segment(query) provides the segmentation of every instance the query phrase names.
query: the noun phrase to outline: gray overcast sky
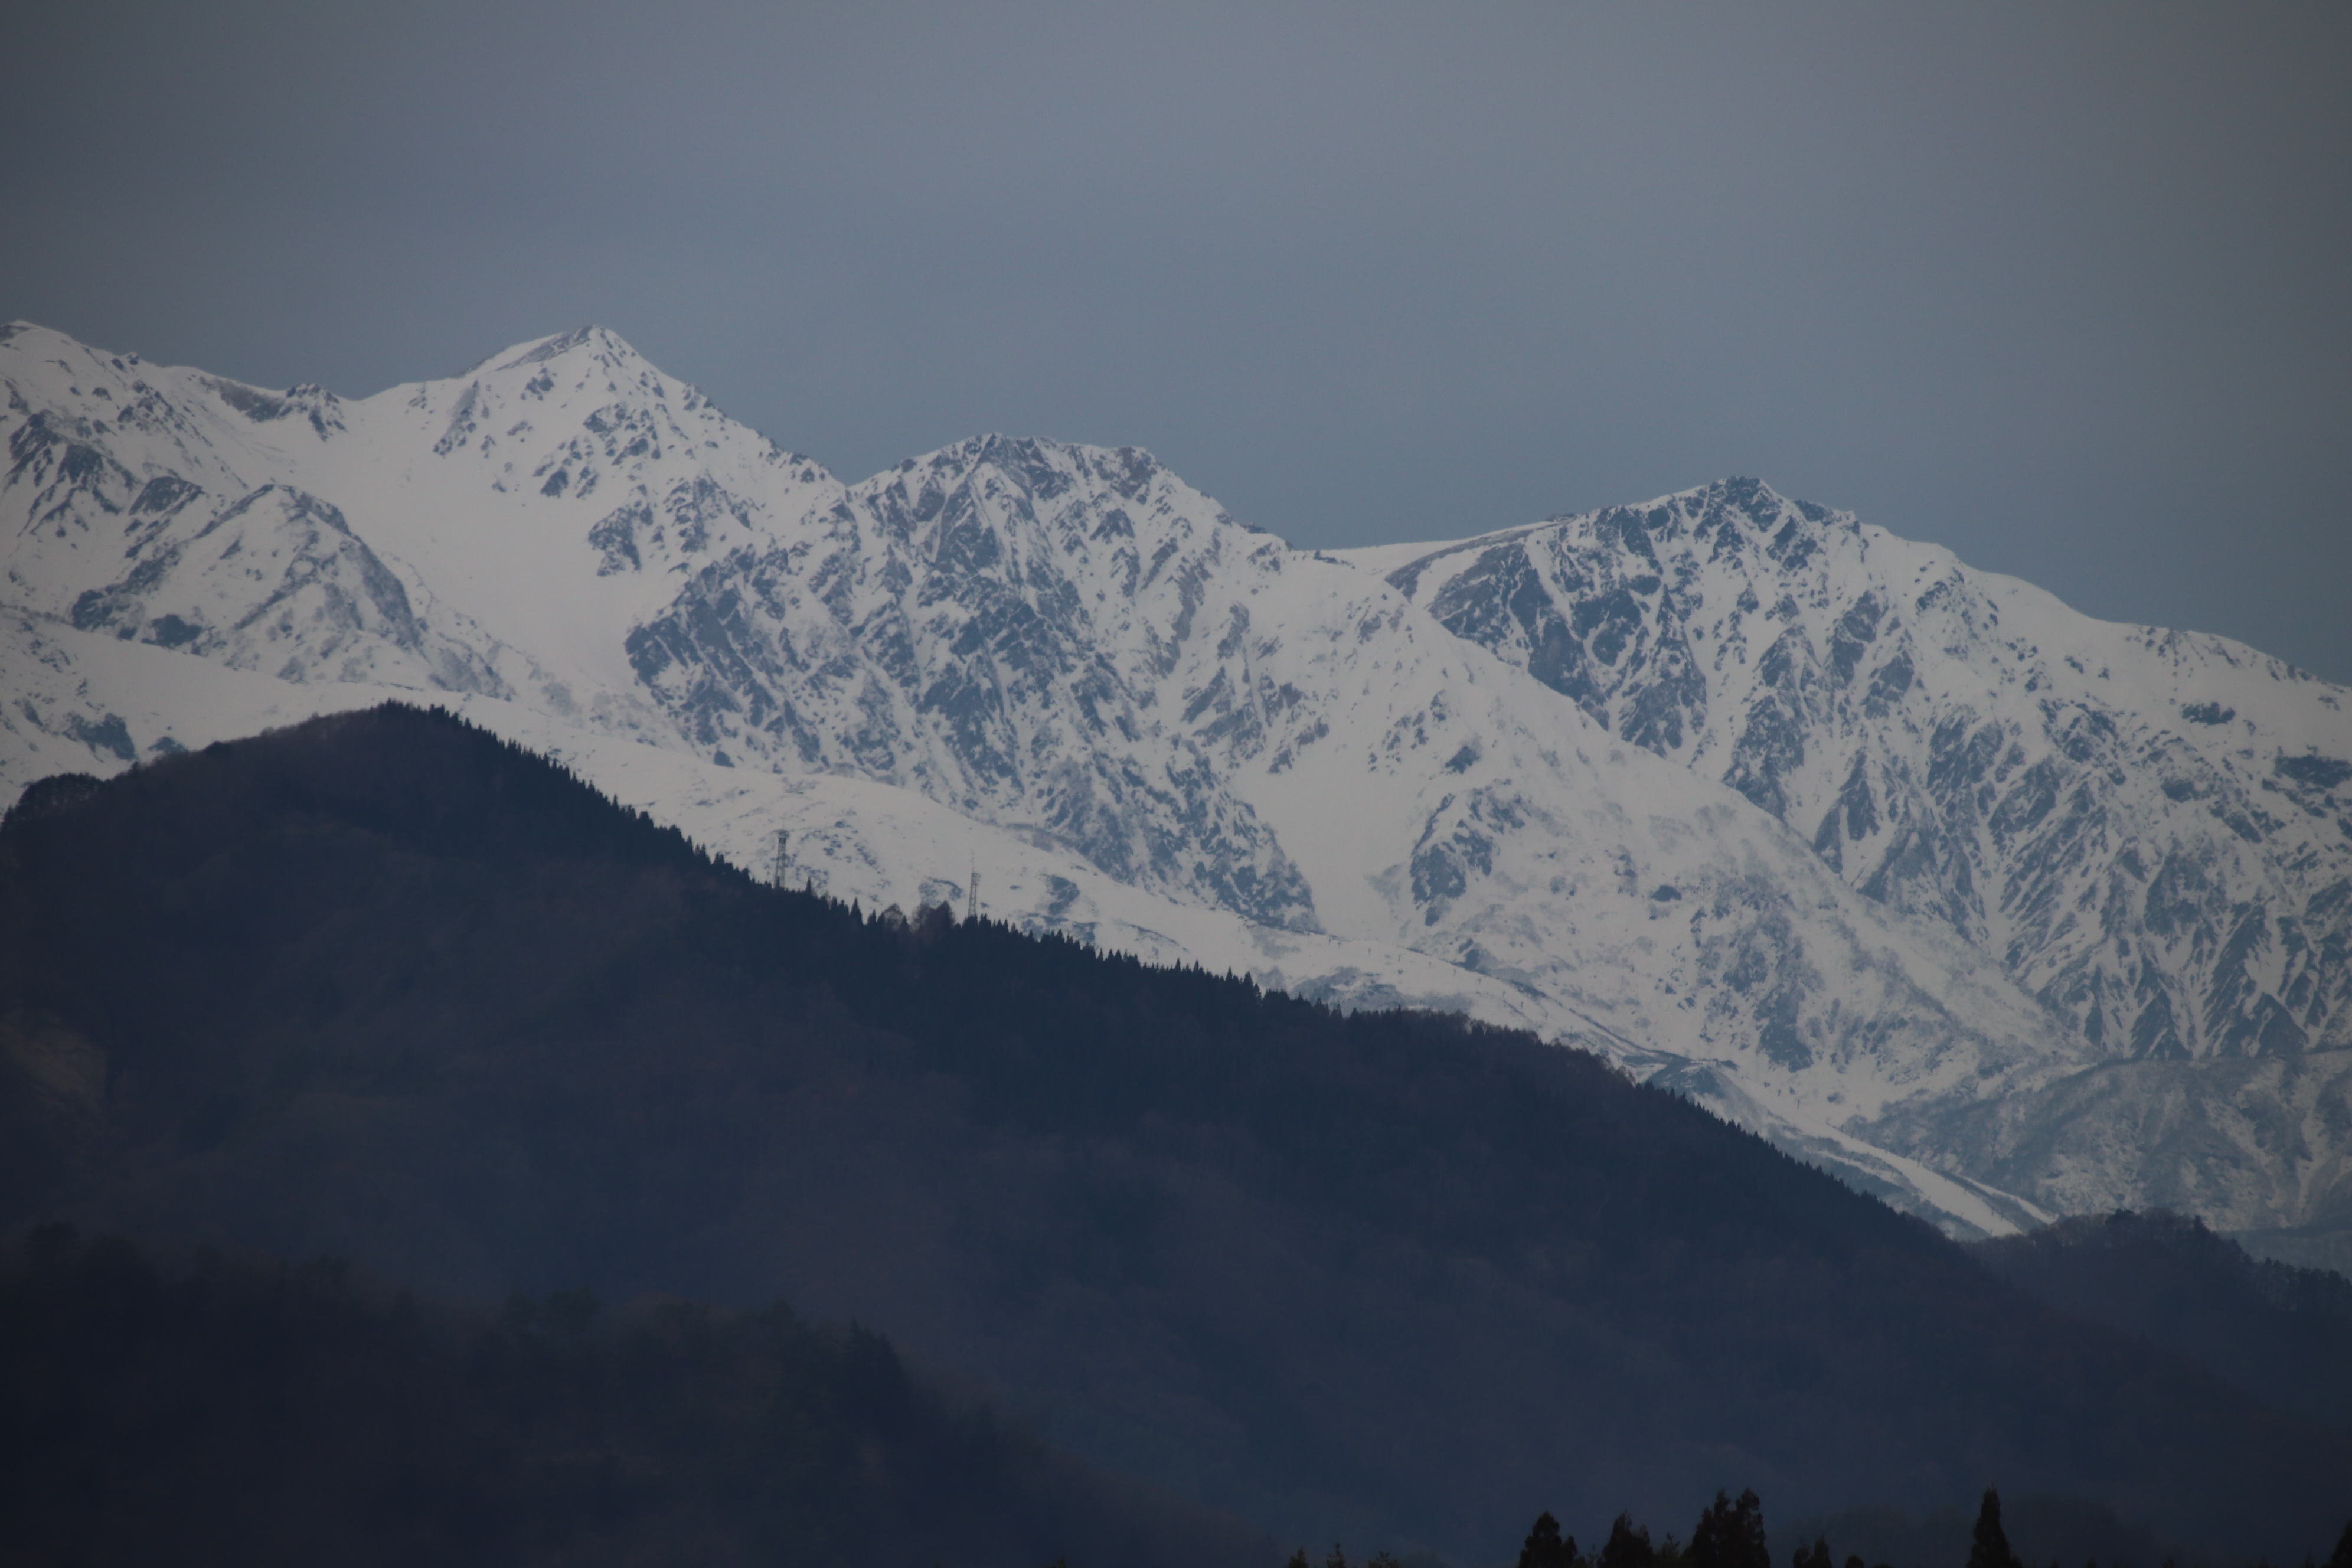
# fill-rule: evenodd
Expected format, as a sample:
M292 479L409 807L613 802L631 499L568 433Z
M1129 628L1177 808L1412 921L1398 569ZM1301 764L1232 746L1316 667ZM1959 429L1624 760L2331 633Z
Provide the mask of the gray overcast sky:
M82 4L12 13L0 79L0 313L269 385L316 379L348 395L456 371L505 343L595 320L761 431L851 477L986 429L1148 447L1244 520L1310 546L1454 536L1746 473L2043 584L2094 615L2222 631L2352 682L2352 4L1767 5L911 5Z

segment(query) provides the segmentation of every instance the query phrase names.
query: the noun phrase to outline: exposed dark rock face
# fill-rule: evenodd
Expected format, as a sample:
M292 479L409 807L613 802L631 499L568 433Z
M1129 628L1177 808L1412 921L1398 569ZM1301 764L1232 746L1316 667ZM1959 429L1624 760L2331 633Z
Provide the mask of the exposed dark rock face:
M793 536L717 559L690 578L669 605L627 637L637 678L698 743L801 767L845 769L919 790L960 809L1048 831L1121 881L1194 896L1270 925L1314 929L1312 895L1268 828L1221 777L1221 757L1263 752L1286 694L1248 668L1255 634L1244 605L1226 602L1217 621L1203 618L1210 580L1240 565L1226 559L1242 535L1145 455L990 437L956 446L858 487ZM1177 709L1162 700L1165 679L1183 660L1206 657L1212 667Z

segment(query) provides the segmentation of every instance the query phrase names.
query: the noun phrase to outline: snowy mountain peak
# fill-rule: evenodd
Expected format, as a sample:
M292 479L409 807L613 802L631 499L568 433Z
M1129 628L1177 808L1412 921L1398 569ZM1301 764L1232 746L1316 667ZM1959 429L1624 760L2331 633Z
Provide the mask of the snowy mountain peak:
M992 913L1164 957L1204 960L1341 1004L1451 1005L1585 1042L1961 1229L1997 1229L2050 1209L2168 1202L2234 1226L2309 1224L2351 1191L2352 738L2340 691L2221 638L2092 623L2042 593L1746 478L1459 541L1322 555L1245 528L1144 451L983 435L849 485L739 425L599 327L520 342L457 376L352 400L145 365L23 323L0 332L9 466L0 486L11 689L0 718L10 768L103 767L385 690L430 691L586 769L755 865L787 827L806 876L875 903L965 897L961 868L986 865Z
M645 374L667 383L668 379L619 333L602 325L588 323L562 331L513 343L474 363L457 374L436 384L457 384L520 371L526 380L539 368L568 362L571 374L583 374L593 369L620 383L633 383Z
M36 322L18 319L0 326L0 345L15 355L46 362L71 373L89 363L122 362L113 368L125 369L138 365L141 358L135 354L117 354L84 344L68 334Z
M515 345L482 363L499 362L500 371L541 364L575 353L583 353L609 368L625 372L639 367L650 368L641 355L617 333L593 322L525 344Z
M1193 542L1213 548L1223 531L1242 532L1219 507L1137 447L1109 448L991 435L961 442L900 464L852 489L856 500L872 510L894 538L919 543L919 552L936 565L954 565L969 571L1024 570L1046 554L1117 574L1126 592L1150 574L1149 561Z
M1242 534L1210 500L1135 450L982 437L904 463L848 490L833 508L809 510L769 542L711 563L626 640L638 680L710 756L858 773L917 790L950 806L1066 842L1122 881L1206 900L1286 929L1314 929L1312 895L1252 808L1223 785L1162 688L1198 638L1207 569Z
M2092 622L2031 585L1967 568L1950 553L1730 480L1635 507L1613 508L1411 553L1360 553L1452 631L1527 670L1620 738L1729 786L1788 825L1845 884L1874 901L1948 926L2000 960L2021 984L2102 1058L2140 1061L2292 1058L2352 1042L2352 795L2303 782L2352 777L2352 742L2339 693L2281 661L2217 637ZM2121 1200L2112 1155L2074 1164L2068 1202ZM2221 1168L2180 1180L2167 1197L2210 1206L2243 1174ZM2307 1074L2286 1098L2323 1092Z

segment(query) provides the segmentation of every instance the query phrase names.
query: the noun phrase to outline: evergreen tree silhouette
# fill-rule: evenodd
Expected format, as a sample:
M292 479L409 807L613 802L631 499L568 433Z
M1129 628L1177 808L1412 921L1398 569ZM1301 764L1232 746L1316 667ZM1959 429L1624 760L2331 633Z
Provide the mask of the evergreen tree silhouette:
M1629 1513L1621 1513L1612 1523L1611 1533L1601 1550L1596 1568L1653 1568L1658 1557L1646 1527L1635 1525Z
M1563 1538L1558 1521L1548 1510L1538 1516L1527 1538L1518 1559L1518 1568L1570 1568L1577 1559L1577 1547L1573 1537Z
M1983 1496L1979 1517L1973 1530L1971 1548L1967 1568L2021 1568L2021 1561L2010 1546L2001 1523L2000 1502L1996 1489L1989 1488Z
M1685 1555L1694 1568L1771 1568L1759 1499L1752 1489L1746 1489L1735 1502L1719 1490L1713 1503L1702 1511Z

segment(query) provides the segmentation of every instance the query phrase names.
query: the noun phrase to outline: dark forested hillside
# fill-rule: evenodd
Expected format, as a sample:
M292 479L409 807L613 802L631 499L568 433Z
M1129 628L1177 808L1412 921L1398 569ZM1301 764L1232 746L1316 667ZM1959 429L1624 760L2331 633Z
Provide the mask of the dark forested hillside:
M509 1299L497 1314L425 1310L325 1258L292 1268L208 1254L161 1269L119 1238L87 1245L58 1225L37 1228L0 1266L0 1563L25 1564L289 1565L789 1563L827 1568L940 1562L1025 1568L1065 1555L1087 1563L1270 1568L1276 1551L1243 1527L1095 1478L911 1377L883 1337L808 1326L786 1306L728 1314L673 1300L642 1304L614 1320L583 1290Z
M345 1256L383 1275L444 1292L664 1291L872 1322L923 1361L961 1370L1078 1456L1246 1516L1283 1534L1503 1555L1539 1506L1575 1520L1685 1517L1717 1488L1754 1487L1787 1513L1961 1502L1985 1486L2090 1498L2177 1537L2296 1556L2333 1540L2352 1487L2352 1441L2250 1400L2169 1355L2038 1305L1937 1235L1590 1057L1434 1016L1336 1015L1227 979L1145 967L984 923L896 931L813 897L759 887L532 757L444 716L390 707L160 762L99 786L38 785L0 830L0 1223L63 1216L140 1237Z
M2338 1273L2257 1258L2194 1218L2160 1212L2076 1216L2026 1235L1976 1243L1969 1249L1988 1268L2061 1310L2116 1326L2182 1356L2276 1408L2299 1412L2352 1434L2352 1282Z

